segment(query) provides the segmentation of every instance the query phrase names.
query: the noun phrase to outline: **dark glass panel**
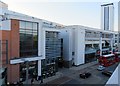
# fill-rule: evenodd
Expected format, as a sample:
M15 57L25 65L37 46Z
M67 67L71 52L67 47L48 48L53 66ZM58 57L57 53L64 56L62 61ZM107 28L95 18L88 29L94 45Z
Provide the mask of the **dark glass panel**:
M33 55L37 56L36 55L39 53L37 51L33 51Z
M32 41L33 39L33 35L31 34L26 34L26 41Z
M29 22L25 22L21 21L21 25L24 25L24 27L21 27L20 30L20 56L22 57L26 57L37 56L38 54L38 36L37 27L37 23Z
M34 42L33 46L34 44L33 49L37 49L38 45L38 41L34 41Z

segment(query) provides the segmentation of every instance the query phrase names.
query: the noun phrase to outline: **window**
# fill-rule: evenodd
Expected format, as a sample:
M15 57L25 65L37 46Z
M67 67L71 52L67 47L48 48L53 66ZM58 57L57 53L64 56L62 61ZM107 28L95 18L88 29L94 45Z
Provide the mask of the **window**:
M115 37L117 37L117 34L115 34Z
M21 21L20 22L20 31L19 29L20 37L20 57L29 57L38 56L38 23L33 22Z

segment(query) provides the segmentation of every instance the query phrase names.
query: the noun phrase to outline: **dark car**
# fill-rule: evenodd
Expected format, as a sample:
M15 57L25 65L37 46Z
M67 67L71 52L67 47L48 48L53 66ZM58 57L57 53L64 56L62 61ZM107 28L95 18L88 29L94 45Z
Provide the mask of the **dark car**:
M112 71L108 71L106 70L102 72L102 74L110 77L112 75Z
M81 79L82 78L85 79L90 77L91 75L92 74L88 72L84 72L86 73L83 73L79 75Z

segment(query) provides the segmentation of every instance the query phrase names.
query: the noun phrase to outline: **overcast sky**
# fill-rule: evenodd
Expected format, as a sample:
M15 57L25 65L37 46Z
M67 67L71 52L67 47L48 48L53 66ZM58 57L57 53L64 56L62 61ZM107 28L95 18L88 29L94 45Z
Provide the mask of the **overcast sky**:
M96 28L100 29L101 15L101 4L103 4L103 2L100 2L101 0L69 0L37 0L0 0L8 4L8 9L14 11L25 14L47 20L59 23L65 25L82 25ZM118 28L117 19L118 19L117 14L118 16L118 11L117 4L118 0L105 0L108 2L112 2L114 3L115 11L115 20L114 24L115 32Z

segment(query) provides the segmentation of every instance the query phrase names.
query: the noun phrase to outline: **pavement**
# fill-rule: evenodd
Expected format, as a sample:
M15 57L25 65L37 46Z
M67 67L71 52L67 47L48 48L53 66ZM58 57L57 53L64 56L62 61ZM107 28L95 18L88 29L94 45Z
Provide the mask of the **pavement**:
M104 86L110 77L106 76L102 74L102 71L98 71L97 69L99 65L98 65L96 61L94 62L88 63L83 65L77 66L79 67L74 66L70 68L65 68L59 69L59 73L58 71L55 76L49 77L45 79L44 79L42 84L40 84L40 81L35 81L34 84L39 84L45 86L49 86L47 85L54 86L62 86L66 85L64 86L71 85L79 85L77 86L81 85L79 86L84 85L82 86L89 85L89 86L92 85L90 86L97 85L101 85L99 86L103 85ZM80 78L79 75L80 73L84 73L82 72L90 72L92 74L89 78L85 79ZM105 69L111 69L112 71L115 70L116 66L117 68L118 63L114 64L114 65L107 68Z

